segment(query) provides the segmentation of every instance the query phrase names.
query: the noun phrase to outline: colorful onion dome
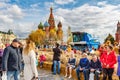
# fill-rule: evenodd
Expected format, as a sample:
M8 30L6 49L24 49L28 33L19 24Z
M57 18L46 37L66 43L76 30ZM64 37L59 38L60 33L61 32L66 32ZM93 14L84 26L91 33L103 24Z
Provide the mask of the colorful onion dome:
M44 27L49 27L50 26L48 22L47 21L44 23Z
M62 27L62 24L59 20L58 27Z
M41 21L39 25L38 24L38 29L43 29L43 26Z

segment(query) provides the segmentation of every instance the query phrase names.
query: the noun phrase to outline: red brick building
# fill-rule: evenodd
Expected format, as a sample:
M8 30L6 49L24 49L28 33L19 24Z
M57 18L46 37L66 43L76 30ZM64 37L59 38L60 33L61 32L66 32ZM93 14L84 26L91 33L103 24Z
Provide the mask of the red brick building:
M115 34L115 38L118 43L120 42L120 22L118 21L117 25L117 29Z

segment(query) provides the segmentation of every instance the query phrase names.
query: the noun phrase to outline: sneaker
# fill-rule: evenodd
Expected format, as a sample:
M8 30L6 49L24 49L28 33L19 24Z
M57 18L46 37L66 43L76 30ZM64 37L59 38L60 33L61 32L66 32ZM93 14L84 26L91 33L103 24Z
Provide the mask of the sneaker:
M40 68L43 68L43 66L40 66Z
M56 75L56 73L51 73L54 75Z
M60 75L60 73L56 73L59 75Z
M67 74L64 76L67 77Z
M68 78L70 79L72 77L71 74Z

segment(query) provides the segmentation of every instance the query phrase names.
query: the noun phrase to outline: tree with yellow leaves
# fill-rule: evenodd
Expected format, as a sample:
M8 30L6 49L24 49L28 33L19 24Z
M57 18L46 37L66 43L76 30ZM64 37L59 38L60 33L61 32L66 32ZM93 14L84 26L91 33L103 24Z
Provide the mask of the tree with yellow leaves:
M63 40L63 31L61 30L59 31L57 31L57 39L61 41Z
M44 42L45 36L45 32L41 29L37 29L39 30L34 31L33 30L29 36L29 38L35 42L37 44L43 44Z
M49 37L51 41L52 40L56 41L57 40L56 29L50 29Z

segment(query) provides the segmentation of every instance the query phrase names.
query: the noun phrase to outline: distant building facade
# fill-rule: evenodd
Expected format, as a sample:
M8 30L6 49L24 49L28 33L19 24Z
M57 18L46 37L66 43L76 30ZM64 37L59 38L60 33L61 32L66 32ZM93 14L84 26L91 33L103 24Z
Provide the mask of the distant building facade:
M6 32L0 31L0 43L2 43L6 45L7 44L11 44L11 43L14 38L16 38L16 37L12 31L13 30L8 30L8 32Z

